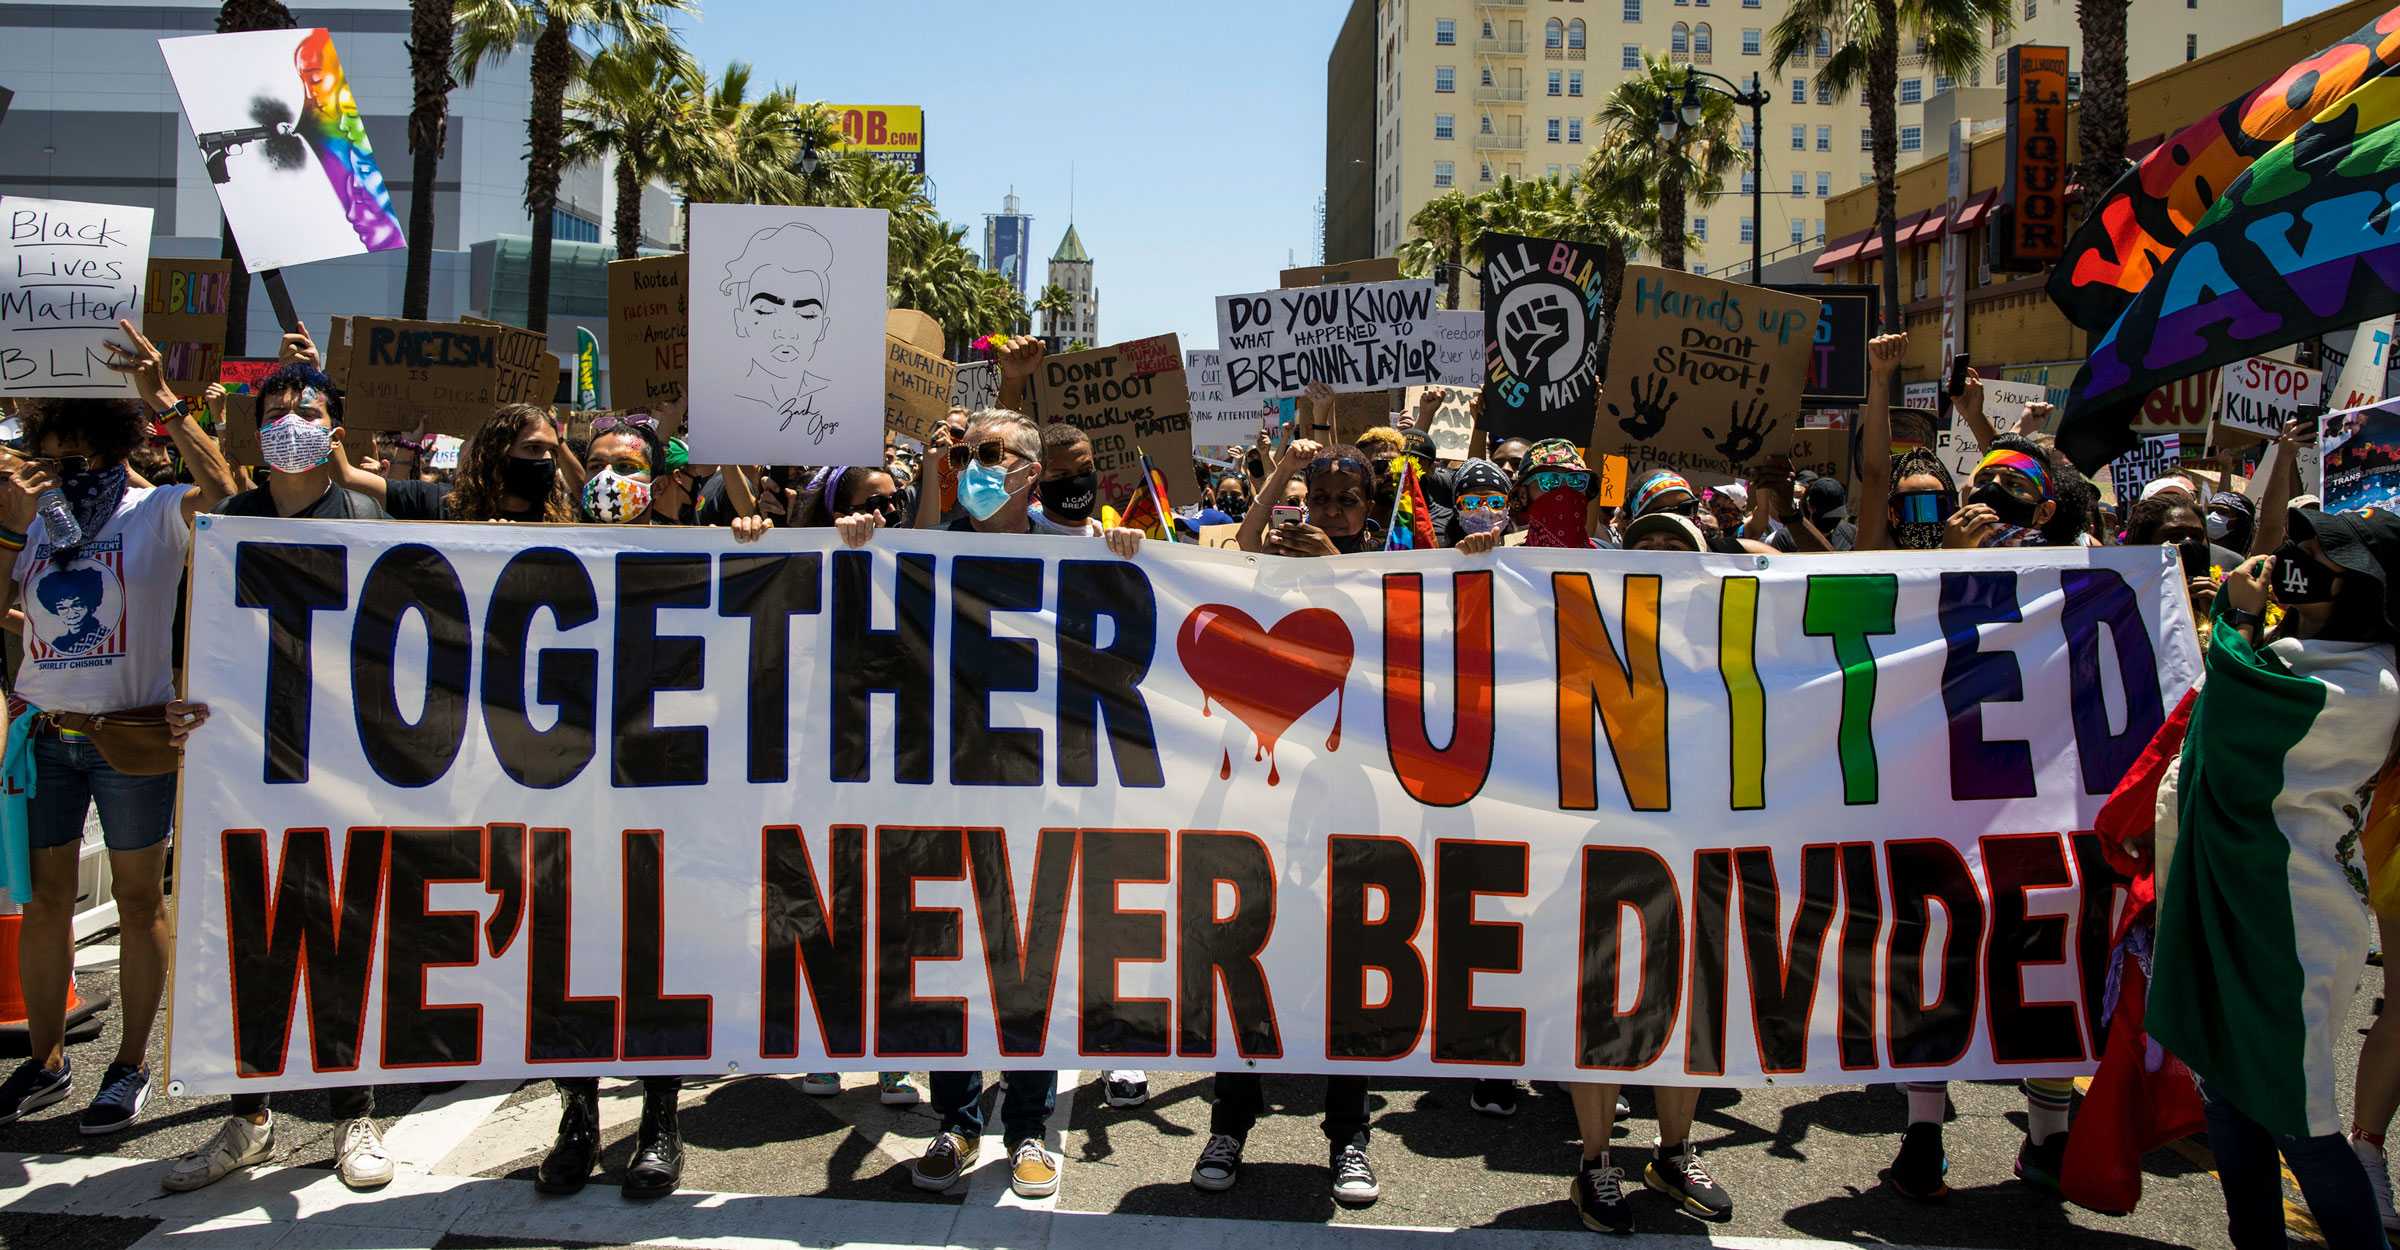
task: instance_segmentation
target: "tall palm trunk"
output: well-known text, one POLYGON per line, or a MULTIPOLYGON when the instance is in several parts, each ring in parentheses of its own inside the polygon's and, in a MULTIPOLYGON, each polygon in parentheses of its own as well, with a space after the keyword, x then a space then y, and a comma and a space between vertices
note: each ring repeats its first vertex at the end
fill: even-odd
POLYGON ((453 0, 413 0, 408 47, 414 91, 407 132, 412 159, 410 207, 402 316, 420 321, 429 315, 430 269, 436 234, 435 213, 439 164, 446 146, 447 94, 456 84, 451 71, 454 39, 453 0))
MULTIPOLYGON (((1671 159, 1663 164, 1659 189, 1659 223, 1660 263, 1663 268, 1680 271, 1686 268, 1685 218, 1686 208, 1683 181, 1677 159, 1671 159)), ((1763 228, 1763 223, 1753 222, 1753 231, 1763 228)))
POLYGON ((528 127, 529 145, 525 203, 532 220, 526 312, 526 328, 546 332, 554 232, 554 218, 562 172, 562 133, 563 103, 574 64, 567 24, 552 16, 535 41, 530 72, 532 99, 528 127))
POLYGON ((1599 364, 1596 379, 1601 382, 1607 381, 1607 367, 1613 331, 1617 324, 1617 314, 1627 257, 1623 247, 1611 244, 1602 250, 1601 280, 1602 286, 1602 328, 1597 360, 1599 364))
POLYGON ((1453 234, 1446 253, 1447 273, 1447 308, 1454 311, 1460 309, 1462 294, 1463 255, 1464 251, 1463 239, 1453 234))
MULTIPOLYGON (((246 356, 246 336, 251 279, 229 222, 221 218, 221 255, 230 261, 233 280, 228 286, 226 356, 246 356)), ((287 7, 278 0, 229 0, 220 7, 215 26, 218 33, 227 33, 294 28, 297 23, 287 7)))
POLYGON ((643 186, 633 163, 620 154, 615 164, 616 204, 614 215, 614 226, 617 238, 617 254, 620 259, 632 259, 638 255, 642 213, 641 197, 643 186))
POLYGON ((2079 0, 2078 14, 2084 57, 2078 114, 2079 161, 2077 175, 2086 212, 2097 206, 2122 172, 2127 141, 2127 0, 2079 0))
MULTIPOLYGON (((1896 0, 1874 0, 1875 21, 1883 36, 1869 49, 1866 91, 1870 112, 1871 155, 1876 191, 1875 229, 1883 245, 1882 296, 1886 332, 1898 333, 1905 323, 1900 301, 1899 262, 1896 238, 1896 193, 1897 135, 1896 112, 1899 30, 1896 0)), ((1899 377, 1894 373, 1895 392, 1899 377)))

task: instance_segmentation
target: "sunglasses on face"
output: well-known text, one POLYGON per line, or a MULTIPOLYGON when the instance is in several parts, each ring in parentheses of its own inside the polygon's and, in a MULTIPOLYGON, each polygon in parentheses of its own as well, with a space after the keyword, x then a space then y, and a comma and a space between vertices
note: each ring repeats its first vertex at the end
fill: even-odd
POLYGON ((1355 489, 1334 494, 1311 491, 1306 497, 1306 504, 1311 513, 1320 513, 1332 511, 1365 508, 1367 501, 1365 495, 1355 489))
POLYGON ((1457 496, 1456 505, 1460 510, 1479 511, 1497 511, 1507 508, 1507 496, 1496 493, 1477 493, 1457 496))
POLYGON ((972 447, 961 444, 954 444, 948 448, 949 464, 954 468, 964 468, 971 458, 977 463, 990 467, 1000 467, 1005 461, 1007 450, 1002 440, 987 440, 972 447))
POLYGON ((45 471, 56 477, 65 477, 83 474, 89 468, 89 458, 81 455, 71 455, 48 459, 30 459, 27 463, 45 471))
POLYGON ((871 512, 887 514, 896 510, 902 505, 903 497, 898 491, 871 495, 860 500, 849 511, 853 513, 871 512))
POLYGON ((1899 492, 1890 498, 1898 521, 1905 524, 1939 523, 1946 520, 1952 509, 1948 493, 1940 491, 1899 492))
POLYGON ((1593 475, 1587 470, 1557 469, 1545 469, 1532 472, 1526 480, 1536 494, 1558 489, 1569 489, 1588 496, 1594 492, 1593 475))

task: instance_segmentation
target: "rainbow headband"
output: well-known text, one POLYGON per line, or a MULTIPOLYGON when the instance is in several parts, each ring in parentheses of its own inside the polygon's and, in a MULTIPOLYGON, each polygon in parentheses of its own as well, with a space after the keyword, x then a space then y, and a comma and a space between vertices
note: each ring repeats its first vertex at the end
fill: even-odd
POLYGON ((1997 449, 1987 454, 1978 464, 1970 481, 1989 468, 2003 468, 2020 473, 2036 484, 2045 500, 2052 498, 2051 489, 2046 470, 2037 459, 2021 452, 2005 449, 1997 449))
POLYGON ((1633 501, 1630 515, 1640 517, 1652 500, 1667 492, 1677 490, 1693 493, 1687 479, 1672 473, 1662 473, 1650 481, 1638 492, 1633 501))

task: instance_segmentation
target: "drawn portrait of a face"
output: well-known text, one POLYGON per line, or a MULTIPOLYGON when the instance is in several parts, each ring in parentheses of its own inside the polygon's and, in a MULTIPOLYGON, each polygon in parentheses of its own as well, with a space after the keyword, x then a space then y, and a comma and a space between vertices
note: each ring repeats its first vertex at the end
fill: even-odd
POLYGON ((829 274, 833 258, 831 244, 815 229, 796 223, 758 232, 727 267, 720 291, 732 297, 734 333, 743 343, 750 366, 741 382, 760 386, 759 374, 786 384, 802 379, 830 329, 829 274))

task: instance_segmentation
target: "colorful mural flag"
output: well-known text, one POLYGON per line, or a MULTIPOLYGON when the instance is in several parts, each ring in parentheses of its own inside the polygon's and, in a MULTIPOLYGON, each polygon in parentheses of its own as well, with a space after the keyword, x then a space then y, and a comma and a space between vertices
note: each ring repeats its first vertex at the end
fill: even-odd
POLYGON ((2168 383, 2400 309, 2400 235, 2391 231, 2390 198, 2400 184, 2400 76, 2373 79, 2325 110, 2236 179, 2095 346, 2072 389, 2057 441, 2087 473, 2134 446, 2131 420, 2149 394, 2168 383))
POLYGON ((2382 14, 2349 37, 2306 58, 2159 144, 2116 183, 2069 242, 2065 256, 2053 267, 2047 291, 2070 322, 2095 334, 2112 325, 2182 246, 2221 193, 2257 159, 2351 91, 2400 65, 2400 7, 2382 14))
POLYGON ((1174 525, 1168 503, 1167 484, 1163 474, 1155 467, 1144 452, 1137 451, 1141 470, 1141 477, 1123 513, 1120 525, 1142 531, 1146 539, 1159 542, 1175 543, 1174 525))

